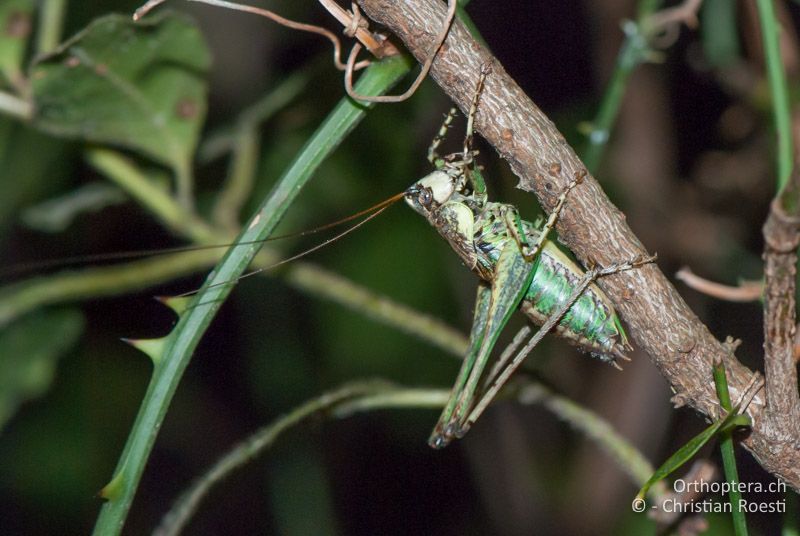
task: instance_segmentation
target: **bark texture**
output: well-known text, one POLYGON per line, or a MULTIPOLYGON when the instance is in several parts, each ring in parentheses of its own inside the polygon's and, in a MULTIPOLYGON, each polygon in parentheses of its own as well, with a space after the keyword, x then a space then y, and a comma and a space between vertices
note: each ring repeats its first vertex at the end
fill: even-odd
POLYGON ((800 449, 800 399, 797 388, 797 365, 795 360, 796 308, 795 298, 797 254, 800 237, 800 177, 796 168, 786 188, 771 203, 770 212, 763 229, 765 244, 764 255, 765 269, 764 316, 764 353, 766 404, 763 419, 765 423, 763 436, 752 438, 754 449, 762 449, 778 459, 795 457, 800 449))
MULTIPOLYGON (((585 265, 607 265, 632 259, 648 252, 628 226, 623 213, 613 205, 553 124, 508 75, 498 61, 456 21, 432 66, 431 75, 462 111, 468 110, 481 65, 488 64, 492 68, 483 90, 475 124, 476 129, 510 165, 520 180, 520 188, 535 194, 544 208, 551 209, 571 178, 578 174, 586 174, 585 180, 570 194, 557 226, 560 238, 585 265)), ((717 418, 719 410, 712 374, 712 363, 716 357, 726 364, 732 400, 737 402, 754 373, 741 364, 708 330, 690 309, 656 265, 647 266, 605 278, 599 283, 614 302, 627 325, 637 347, 645 351, 675 392, 675 405, 688 405, 711 418, 717 418)), ((446 4, 440 0, 357 0, 367 16, 392 31, 418 60, 425 61, 444 20, 446 4)), ((767 415, 764 396, 761 390, 747 409, 753 423, 752 431, 743 443, 768 471, 783 479, 796 490, 800 490, 800 453, 797 426, 785 428, 767 415)), ((796 377, 792 385, 796 397, 796 377)), ((787 367, 783 366, 779 374, 785 374, 787 367)), ((515 31, 511 20, 508 31, 515 31)))

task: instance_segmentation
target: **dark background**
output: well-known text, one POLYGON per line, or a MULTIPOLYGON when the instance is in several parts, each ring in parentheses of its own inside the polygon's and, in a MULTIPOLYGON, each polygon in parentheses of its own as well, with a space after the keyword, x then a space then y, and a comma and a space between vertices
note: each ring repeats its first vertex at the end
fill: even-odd
MULTIPOLYGON (((210 495, 186 534, 652 534, 654 526, 628 508, 637 488, 603 451, 543 409, 503 403, 492 407, 465 439, 439 452, 425 443, 437 415, 434 411, 383 411, 339 421, 314 420, 280 438, 272 450, 237 473, 210 495)), ((659 63, 641 66, 632 78, 612 142, 597 177, 668 276, 685 264, 705 277, 730 284, 760 277, 760 230, 774 187, 774 150, 751 2, 739 3, 741 48, 737 59, 724 67, 705 57, 701 30, 683 30, 659 63)), ((251 278, 241 282, 204 339, 176 395, 129 516, 125 534, 149 533, 180 491, 239 440, 304 401, 347 380, 380 376, 413 386, 450 386, 459 364, 438 350, 344 308, 296 292, 276 278, 251 278)), ((82 303, 86 333, 61 361, 50 389, 40 398, 24 405, 0 435, 0 534, 88 534, 102 502, 95 495, 110 477, 148 382, 150 362, 118 339, 158 337, 170 331, 174 318, 152 296, 185 292, 202 284, 202 274, 140 293, 82 303)), ((586 144, 578 126, 594 117, 622 41, 621 20, 635 17, 635 1, 473 0, 468 11, 494 53, 533 100, 552 118, 579 153, 586 144)), ((405 188, 429 169, 424 155, 449 102, 430 80, 407 103, 378 106, 318 173, 287 216, 283 232, 312 227, 352 213, 405 188)), ((380 293, 468 330, 476 281, 433 230, 406 208, 398 205, 354 234, 309 259, 380 293)), ((100 177, 83 163, 79 143, 65 143, 14 125, 5 135, 16 144, 15 158, 31 160, 30 186, 3 215, 1 244, 4 265, 75 254, 181 245, 132 202, 81 217, 67 232, 54 236, 25 228, 17 219, 24 208, 100 177)), ((705 425, 691 410, 671 410, 669 387, 641 352, 619 373, 557 342, 547 341, 534 351, 536 374, 562 392, 602 414, 656 466, 705 425)), ((221 125, 288 75, 329 57, 329 43, 244 14, 174 1, 170 7, 191 13, 199 21, 214 54, 207 131, 221 125)), ((265 125, 255 205, 343 93, 340 74, 324 63, 301 96, 265 125)), ((761 312, 759 303, 732 304, 706 298, 678 283, 680 292, 719 339, 731 335, 744 340, 737 357, 755 369, 761 365, 761 312)), ((491 148, 479 142, 492 197, 517 204, 528 218, 539 213, 532 197, 515 190, 516 179, 491 148)), ((132 13, 136 2, 70 2, 66 35, 71 35, 96 16, 113 11, 132 13)), ((284 16, 336 27, 315 1, 264 3, 284 16)), ((210 202, 226 170, 225 160, 198 167, 200 205, 210 202)), ((748 453, 739 450, 742 481, 770 481, 748 453)), ((756 534, 777 534, 778 516, 749 516, 756 534)), ((312 238, 277 246, 289 255, 315 243, 312 238)), ((712 534, 728 534, 729 519, 711 516, 712 534)), ((15 180, 8 165, 0 166, 0 183, 15 180)), ((451 141, 456 148, 464 125, 458 122, 451 141)), ((718 463, 715 448, 702 453, 718 463)))

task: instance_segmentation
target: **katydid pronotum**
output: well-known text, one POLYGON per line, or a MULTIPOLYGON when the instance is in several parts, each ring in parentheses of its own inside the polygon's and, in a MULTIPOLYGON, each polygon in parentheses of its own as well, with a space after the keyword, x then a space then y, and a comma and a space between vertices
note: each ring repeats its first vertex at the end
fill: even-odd
POLYGON ((456 111, 451 109, 429 150, 428 159, 437 169, 406 190, 406 202, 442 235, 470 269, 480 276, 469 348, 449 399, 429 440, 431 447, 441 448, 465 433, 531 348, 530 344, 511 361, 499 362, 481 384, 481 379, 492 350, 511 315, 518 307, 536 324, 543 326, 534 344, 551 328, 574 345, 615 366, 617 359, 627 359, 626 352, 632 348, 609 299, 592 281, 598 276, 629 269, 654 260, 645 258, 585 273, 547 238, 570 191, 581 182, 582 176, 576 176, 562 193, 544 227, 522 220, 515 206, 488 201, 485 182, 475 161, 476 152, 471 147, 474 120, 488 69, 482 68, 468 115, 463 152, 441 157, 436 152, 448 130, 456 111))

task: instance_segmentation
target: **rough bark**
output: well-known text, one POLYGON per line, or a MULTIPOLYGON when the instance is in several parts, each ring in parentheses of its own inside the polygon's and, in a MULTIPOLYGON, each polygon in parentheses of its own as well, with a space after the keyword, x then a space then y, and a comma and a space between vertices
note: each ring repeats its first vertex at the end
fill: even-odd
POLYGON ((786 188, 772 202, 769 215, 763 229, 765 244, 764 252, 765 270, 764 315, 764 354, 766 405, 763 417, 765 424, 764 437, 752 438, 762 448, 778 458, 795 457, 800 449, 800 399, 797 388, 797 372, 794 351, 796 328, 796 309, 795 296, 797 253, 800 237, 800 176, 796 169, 786 188))
MULTIPOLYGON (((586 173, 585 167, 554 125, 525 94, 492 55, 469 35, 457 20, 431 68, 431 76, 463 111, 468 109, 481 66, 488 63, 493 69, 486 81, 475 123, 476 129, 510 165, 520 180, 520 188, 535 194, 543 207, 550 209, 573 175, 586 173)), ((737 361, 693 313, 656 265, 647 266, 606 278, 599 283, 615 303, 628 326, 637 347, 645 351, 675 392, 676 405, 688 405, 713 419, 720 413, 712 376, 712 362, 718 357, 726 364, 732 399, 738 401, 753 373, 737 361)), ((584 182, 571 193, 556 227, 560 238, 584 264, 610 265, 646 254, 645 248, 627 225, 624 214, 612 204, 594 178, 587 174, 584 182)), ((391 30, 417 59, 425 61, 441 28, 446 6, 441 0, 357 0, 367 16, 391 30)), ((783 479, 796 490, 800 490, 800 453, 796 429, 775 429, 775 420, 765 418, 765 402, 762 390, 746 410, 753 422, 752 430, 743 443, 768 471, 783 479), (784 448, 772 449, 774 438, 781 436, 784 448)), ((515 31, 511 20, 508 31, 515 31)))

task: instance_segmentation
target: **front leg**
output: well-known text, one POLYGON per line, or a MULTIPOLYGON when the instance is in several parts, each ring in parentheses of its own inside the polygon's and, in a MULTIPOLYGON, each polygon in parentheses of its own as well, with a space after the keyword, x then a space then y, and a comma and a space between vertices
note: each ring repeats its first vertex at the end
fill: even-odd
POLYGON ((445 163, 442 157, 438 154, 437 150, 446 137, 448 131, 457 112, 457 108, 451 108, 445 118, 438 132, 432 141, 428 151, 428 161, 438 169, 442 169, 445 163))

